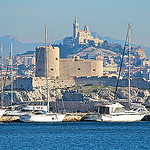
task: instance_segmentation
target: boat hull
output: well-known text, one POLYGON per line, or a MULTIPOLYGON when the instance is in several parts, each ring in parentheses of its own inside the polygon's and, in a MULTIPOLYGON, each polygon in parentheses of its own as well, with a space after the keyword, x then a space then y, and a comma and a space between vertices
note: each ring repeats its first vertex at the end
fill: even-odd
POLYGON ((20 117, 20 121, 25 122, 42 122, 40 123, 44 122, 48 122, 50 123, 57 122, 62 122, 63 118, 64 120, 65 115, 61 114, 49 114, 39 115, 30 114, 26 115, 21 115, 20 117))
POLYGON ((0 109, 0 119, 2 117, 5 112, 5 109, 0 109))
POLYGON ((104 122, 132 122, 141 121, 142 119, 145 115, 146 114, 135 114, 133 115, 102 115, 95 121, 104 122))

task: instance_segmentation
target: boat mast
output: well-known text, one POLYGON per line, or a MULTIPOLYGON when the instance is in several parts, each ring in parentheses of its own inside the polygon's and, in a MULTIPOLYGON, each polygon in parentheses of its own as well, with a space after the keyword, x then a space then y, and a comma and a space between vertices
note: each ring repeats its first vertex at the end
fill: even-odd
POLYGON ((12 69, 13 65, 12 67, 13 63, 13 43, 11 43, 11 101, 10 105, 12 106, 13 100, 13 76, 12 69))
POLYGON ((47 89, 47 109, 49 113, 49 92, 48 79, 48 58, 47 54, 48 56, 47 51, 47 25, 45 25, 45 40, 46 54, 46 75, 47 89))
POLYGON ((3 73, 2 75, 3 67, 3 47, 2 44, 0 48, 1 50, 1 108, 3 108, 3 73))
POLYGON ((130 92, 131 88, 130 90, 131 82, 131 80, 130 71, 131 73, 130 69, 131 65, 130 67, 131 63, 131 59, 130 55, 131 49, 130 45, 131 41, 131 25, 130 22, 128 26, 130 27, 128 27, 129 33, 128 39, 129 47, 128 55, 129 59, 129 71, 128 82, 129 86, 128 84, 128 91, 129 91, 128 95, 129 93, 128 98, 129 108, 130 106, 131 100, 129 99, 131 99, 130 95, 131 91, 130 92))

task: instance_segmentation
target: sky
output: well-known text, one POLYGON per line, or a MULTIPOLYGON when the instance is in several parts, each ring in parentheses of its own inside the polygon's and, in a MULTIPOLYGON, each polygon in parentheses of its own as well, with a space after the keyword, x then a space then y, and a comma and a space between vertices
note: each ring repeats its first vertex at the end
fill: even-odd
POLYGON ((145 46, 150 47, 150 0, 0 0, 0 36, 7 35, 12 35, 16 37, 20 42, 25 43, 44 42, 44 27, 46 23, 48 27, 48 31, 49 39, 52 42, 62 39, 68 36, 72 36, 72 27, 74 20, 76 14, 77 16, 80 30, 83 30, 84 26, 88 25, 91 31, 95 32, 103 36, 110 36, 120 40, 124 40, 128 26, 128 22, 131 22, 132 30, 132 36, 134 40, 134 44, 137 44, 145 46))

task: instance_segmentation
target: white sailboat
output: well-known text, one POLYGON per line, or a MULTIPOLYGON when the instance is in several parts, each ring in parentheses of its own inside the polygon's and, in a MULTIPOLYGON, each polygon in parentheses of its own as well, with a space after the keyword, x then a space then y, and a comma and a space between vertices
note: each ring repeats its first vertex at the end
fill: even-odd
MULTIPOLYGON (((8 107, 6 107, 6 111, 4 112, 4 116, 19 116, 23 113, 21 111, 16 109, 18 106, 19 105, 14 105, 13 107, 13 43, 11 43, 10 48, 11 52, 10 50, 10 58, 11 66, 10 64, 11 68, 10 72, 11 80, 11 84, 10 85, 11 91, 10 106, 8 107)), ((3 100, 3 97, 2 98, 3 100)))
MULTIPOLYGON (((144 116, 149 114, 148 110, 143 106, 141 105, 135 109, 135 107, 132 109, 128 111, 123 108, 124 106, 119 103, 115 103, 113 104, 101 104, 97 105, 98 109, 98 113, 99 117, 95 120, 97 121, 112 122, 128 122, 141 121, 144 116)), ((128 28, 128 30, 126 40, 128 39, 129 46, 128 44, 129 50, 129 86, 128 84, 129 90, 129 95, 128 99, 129 107, 131 107, 130 92, 130 60, 130 51, 131 47, 130 46, 131 26, 129 23, 128 28)), ((126 47, 126 42, 125 44, 126 47)), ((119 74, 120 76, 120 71, 119 74)), ((123 58, 122 59, 123 61, 123 58)))
POLYGON ((34 111, 31 113, 23 115, 20 116, 20 121, 27 122, 51 122, 49 123, 58 122, 62 122, 63 118, 64 120, 65 114, 61 114, 57 113, 49 112, 49 92, 48 77, 48 66, 47 51, 47 26, 45 26, 45 39, 46 55, 46 73, 47 89, 47 106, 48 112, 44 113, 46 112, 40 111, 34 111))

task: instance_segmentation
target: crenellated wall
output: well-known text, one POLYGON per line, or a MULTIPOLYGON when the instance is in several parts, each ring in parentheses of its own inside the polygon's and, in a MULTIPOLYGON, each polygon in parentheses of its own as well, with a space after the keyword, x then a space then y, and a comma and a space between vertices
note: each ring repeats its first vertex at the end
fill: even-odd
POLYGON ((72 59, 60 59, 60 76, 63 77, 74 77, 91 76, 102 76, 103 74, 103 61, 101 60, 85 60, 78 58, 79 59, 76 58, 72 59))

